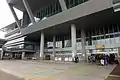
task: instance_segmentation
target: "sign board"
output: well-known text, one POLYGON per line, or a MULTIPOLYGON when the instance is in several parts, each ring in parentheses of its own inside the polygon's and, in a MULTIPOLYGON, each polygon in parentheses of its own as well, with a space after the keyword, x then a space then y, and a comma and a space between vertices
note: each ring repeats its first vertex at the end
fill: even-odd
POLYGON ((96 49, 102 49, 106 47, 103 45, 96 45, 96 47, 95 45, 96 49))

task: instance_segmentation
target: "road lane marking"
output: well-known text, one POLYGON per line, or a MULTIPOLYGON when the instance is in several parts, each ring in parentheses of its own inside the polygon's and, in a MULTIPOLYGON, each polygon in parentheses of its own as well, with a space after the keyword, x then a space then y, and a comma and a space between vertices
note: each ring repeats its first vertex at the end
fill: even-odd
POLYGON ((57 77, 52 76, 54 77, 39 77, 31 75, 26 74, 23 76, 29 79, 27 80, 56 80, 57 77))
POLYGON ((109 75, 109 77, 119 77, 120 79, 120 75, 109 75))
MULTIPOLYGON (((59 78, 58 76, 51 76, 51 77, 43 78, 43 77, 37 77, 37 76, 33 76, 33 75, 25 74, 24 76, 27 78, 32 79, 32 80, 56 80, 57 78, 59 78)), ((79 72, 87 71, 89 69, 88 67, 87 68, 82 67, 82 68, 76 68, 76 69, 69 70, 64 72, 60 74, 63 74, 63 77, 64 75, 70 75, 70 74, 78 73, 79 72)), ((61 76, 62 76, 62 75, 61 76)))

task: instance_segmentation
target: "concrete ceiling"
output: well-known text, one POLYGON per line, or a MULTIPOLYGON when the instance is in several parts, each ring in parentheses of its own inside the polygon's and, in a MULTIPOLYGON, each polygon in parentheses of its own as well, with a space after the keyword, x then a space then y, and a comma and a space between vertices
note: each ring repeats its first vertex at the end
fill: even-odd
MULTIPOLYGON (((45 38, 48 40, 52 40, 52 37, 55 36, 64 36, 62 35, 70 36, 71 32, 70 34, 70 24, 76 24, 77 32, 77 34, 80 34, 80 29, 83 28, 87 31, 86 32, 92 29, 93 28, 105 27, 105 24, 109 24, 116 23, 120 24, 119 22, 120 18, 120 12, 114 13, 112 8, 109 8, 109 9, 99 12, 98 12, 94 14, 88 15, 78 19, 74 20, 61 24, 45 29, 44 28, 45 38)), ((37 40, 39 41, 40 39, 40 34, 41 32, 39 31, 28 35, 27 39, 30 40, 34 40, 32 41, 37 40)))
MULTIPOLYGON (((44 6, 46 6, 53 3, 54 2, 59 0, 27 0, 30 7, 32 11, 34 11, 44 6)), ((26 11, 25 10, 22 0, 7 0, 7 2, 14 5, 14 7, 22 11, 26 11)))

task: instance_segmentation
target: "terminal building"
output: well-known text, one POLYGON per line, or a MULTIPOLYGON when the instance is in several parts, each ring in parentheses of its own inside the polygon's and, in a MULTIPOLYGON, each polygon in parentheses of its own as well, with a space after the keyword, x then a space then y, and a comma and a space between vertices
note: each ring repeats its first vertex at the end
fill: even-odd
POLYGON ((88 55, 95 53, 105 53, 103 52, 112 53, 117 53, 119 56, 120 46, 120 0, 7 0, 8 5, 14 17, 16 22, 13 23, 1 29, 2 31, 6 31, 7 32, 5 36, 7 40, 7 42, 4 46, 5 50, 14 56, 18 54, 19 56, 20 54, 22 60, 27 58, 32 59, 42 59, 60 61, 72 61, 73 57, 78 54, 80 60, 86 60, 88 55), (14 8, 15 8, 23 12, 23 18, 19 20, 14 8))

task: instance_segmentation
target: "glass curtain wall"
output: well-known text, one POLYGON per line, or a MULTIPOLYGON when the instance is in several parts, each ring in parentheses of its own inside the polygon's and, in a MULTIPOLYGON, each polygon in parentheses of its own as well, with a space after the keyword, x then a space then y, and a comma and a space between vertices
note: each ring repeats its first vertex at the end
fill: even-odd
MULTIPOLYGON (((61 6, 60 5, 59 0, 55 0, 55 2, 52 2, 54 3, 47 6, 41 8, 35 12, 35 17, 39 18, 41 20, 45 18, 47 18, 56 14, 62 12, 61 6)), ((87 1, 89 0, 65 0, 66 4, 68 9, 78 5, 87 1)))
POLYGON ((66 4, 68 9, 78 5, 83 3, 87 1, 90 1, 88 0, 65 0, 66 4))
POLYGON ((87 45, 86 43, 87 46, 92 45, 102 45, 106 44, 110 45, 111 44, 115 44, 120 43, 120 26, 116 24, 111 24, 113 25, 107 25, 104 27, 92 28, 91 31, 87 31, 89 32, 85 33, 90 35, 87 35, 86 40, 86 41, 87 45))
POLYGON ((43 19, 45 16, 46 18, 56 14, 62 11, 61 7, 60 6, 59 1, 56 0, 53 4, 49 5, 39 9, 40 10, 35 11, 37 12, 35 13, 37 18, 43 19))

